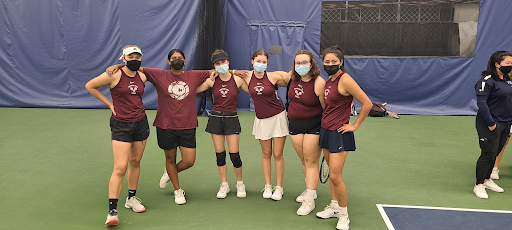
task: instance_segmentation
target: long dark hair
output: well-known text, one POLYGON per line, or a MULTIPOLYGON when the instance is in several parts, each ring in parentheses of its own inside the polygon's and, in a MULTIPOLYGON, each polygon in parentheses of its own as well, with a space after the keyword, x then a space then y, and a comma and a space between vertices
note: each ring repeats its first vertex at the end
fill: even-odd
MULTIPOLYGON (((313 81, 315 79, 320 75, 320 70, 311 52, 306 50, 299 50, 295 55, 295 57, 299 55, 304 54, 308 55, 310 59, 310 70, 308 73, 313 81)), ((297 81, 301 79, 301 77, 295 70, 295 62, 294 60, 292 67, 292 75, 291 79, 297 81)))
POLYGON ((491 76, 494 80, 498 80, 500 79, 496 69, 495 63, 500 63, 508 56, 512 57, 512 53, 511 53, 507 51, 496 51, 496 52, 492 54, 489 60, 487 67, 487 69, 481 73, 482 76, 486 76, 491 75, 491 76))
POLYGON ((345 71, 344 66, 344 55, 342 49, 338 46, 335 45, 325 49, 322 54, 322 60, 324 60, 325 56, 325 55, 333 53, 336 57, 338 57, 342 64, 340 67, 340 68, 343 72, 345 71))

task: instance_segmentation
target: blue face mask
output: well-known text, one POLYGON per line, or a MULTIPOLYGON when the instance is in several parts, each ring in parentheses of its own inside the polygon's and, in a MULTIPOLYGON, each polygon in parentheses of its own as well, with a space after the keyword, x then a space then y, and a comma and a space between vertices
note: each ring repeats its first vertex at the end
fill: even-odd
POLYGON ((264 64, 256 62, 255 64, 254 62, 254 67, 253 65, 255 71, 260 72, 260 73, 265 71, 267 68, 267 64, 264 64))
POLYGON ((304 76, 307 75, 310 70, 310 66, 308 65, 295 65, 295 70, 300 76, 304 76))
POLYGON ((220 65, 216 67, 215 68, 218 73, 219 71, 219 74, 223 74, 227 72, 229 69, 229 65, 227 64, 223 64, 225 65, 220 65))

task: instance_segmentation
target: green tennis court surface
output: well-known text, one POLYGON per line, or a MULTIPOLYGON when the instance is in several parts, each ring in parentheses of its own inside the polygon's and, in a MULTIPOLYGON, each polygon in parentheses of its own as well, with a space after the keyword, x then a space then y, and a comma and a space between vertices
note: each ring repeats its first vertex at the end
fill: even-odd
MULTIPOLYGON (((0 194, 2 207, 0 211, 0 229, 103 229, 108 209, 108 181, 112 172, 113 160, 110 139, 109 110, 48 109, 0 108, 0 194)), ((489 200, 477 199, 471 190, 475 180, 475 166, 479 151, 473 116, 406 116, 402 115, 398 121, 389 117, 377 118, 369 117, 355 134, 357 151, 349 154, 343 175, 348 187, 350 229, 388 229, 375 204, 383 204, 500 210, 510 210, 512 197, 512 169, 509 162, 510 150, 505 152, 500 169, 500 180, 495 181, 506 190, 502 195, 489 191, 489 200)), ((337 219, 320 220, 313 213, 323 210, 330 200, 328 185, 319 184, 315 210, 309 216, 301 217, 295 214, 300 205, 294 200, 305 188, 301 165, 288 138, 285 148, 285 159, 284 198, 278 202, 261 198, 264 183, 261 167, 261 151, 258 141, 251 135, 254 112, 239 112, 242 129, 240 151, 243 163, 243 174, 248 196, 243 200, 236 197, 236 180, 228 159, 228 178, 232 192, 223 201, 216 198, 220 183, 211 136, 204 131, 207 117, 199 117, 199 126, 197 130, 197 162, 192 168, 180 173, 180 185, 186 191, 187 205, 175 205, 171 187, 160 189, 158 184, 164 168, 164 156, 156 142, 156 133, 153 126, 141 164, 141 175, 137 195, 146 207, 146 212, 138 213, 122 208, 127 194, 126 178, 119 204, 119 223, 116 229, 335 229, 337 219)), ((153 122, 156 111, 147 111, 149 122, 153 122)))

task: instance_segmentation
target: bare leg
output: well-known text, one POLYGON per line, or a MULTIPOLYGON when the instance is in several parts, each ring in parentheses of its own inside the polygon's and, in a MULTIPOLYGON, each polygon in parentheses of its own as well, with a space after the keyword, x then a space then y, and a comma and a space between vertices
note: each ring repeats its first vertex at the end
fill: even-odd
POLYGON ((334 187, 334 191, 336 195, 336 198, 338 202, 340 207, 347 207, 347 189, 344 181, 342 177, 343 168, 348 152, 344 150, 344 152, 335 153, 331 153, 329 159, 330 163, 329 168, 329 172, 330 178, 334 187))
MULTIPOLYGON (((298 134, 296 135, 290 135, 290 138, 293 146, 297 154, 301 161, 302 165, 302 169, 304 174, 304 178, 306 178, 306 167, 304 159, 303 146, 304 134, 298 134)), ((318 145, 318 143, 315 144, 318 145)))
POLYGON ((177 171, 180 172, 185 170, 193 166, 195 162, 196 156, 196 149, 194 148, 189 148, 179 146, 182 160, 175 166, 177 167, 177 171))
MULTIPOLYGON (((225 139, 224 135, 221 135, 211 134, 215 150, 216 153, 220 153, 225 151, 225 148, 224 143, 225 139)), ((225 165, 221 166, 218 166, 218 168, 221 178, 222 182, 227 182, 227 166, 225 165)))
POLYGON ((307 189, 316 190, 318 185, 319 177, 319 159, 321 152, 319 144, 318 146, 319 139, 319 135, 305 134, 303 141, 303 146, 304 160, 306 168, 306 185, 307 189))
MULTIPOLYGON (((333 186, 332 181, 330 177, 329 178, 329 184, 330 188, 331 200, 336 200, 337 202, 336 196, 334 190, 334 184, 333 186)), ((322 149, 322 150, 324 154, 324 156, 329 167, 329 158, 330 154, 328 150, 326 149, 322 149)))
POLYGON ((131 148, 132 143, 112 140, 112 144, 114 160, 114 168, 109 183, 109 199, 119 199, 122 188, 124 176, 125 176, 128 165, 131 148))
POLYGON ((271 166, 272 146, 272 139, 268 139, 270 140, 260 140, 259 139, 262 150, 262 168, 265 182, 266 186, 271 184, 271 172, 272 164, 271 166))
POLYGON ((499 168, 499 165, 504 152, 506 147, 508 144, 510 138, 510 134, 509 137, 508 137, 506 142, 503 148, 499 154, 496 158, 495 164, 494 166, 495 168, 499 168))
POLYGON ((140 173, 140 164, 146 144, 146 140, 143 141, 133 142, 131 146, 131 152, 129 160, 128 177, 128 189, 131 190, 136 190, 138 185, 140 173))
POLYGON ((169 150, 164 150, 165 155, 166 159, 166 170, 175 190, 181 189, 180 188, 178 174, 176 162, 177 147, 173 149, 169 150))
POLYGON ((282 137, 280 137, 272 138, 273 142, 273 152, 275 164, 276 182, 276 186, 278 186, 282 187, 283 181, 284 176, 285 164, 283 156, 283 151, 286 139, 286 136, 282 137))
MULTIPOLYGON (((226 138, 229 150, 229 153, 238 153, 239 151, 239 145, 240 135, 237 135, 233 134, 235 135, 226 135, 226 138)), ((238 168, 234 168, 235 176, 236 174, 237 181, 242 181, 242 166, 238 168)))

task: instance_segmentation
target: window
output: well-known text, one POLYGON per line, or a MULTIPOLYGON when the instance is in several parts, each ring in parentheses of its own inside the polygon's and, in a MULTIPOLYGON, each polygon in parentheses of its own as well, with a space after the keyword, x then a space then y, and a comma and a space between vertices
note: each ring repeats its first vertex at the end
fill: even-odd
POLYGON ((339 45, 344 51, 346 55, 367 56, 473 56, 476 37, 476 30, 478 18, 479 0, 387 0, 383 1, 324 1, 322 7, 321 50, 333 45, 339 45))

